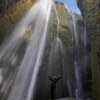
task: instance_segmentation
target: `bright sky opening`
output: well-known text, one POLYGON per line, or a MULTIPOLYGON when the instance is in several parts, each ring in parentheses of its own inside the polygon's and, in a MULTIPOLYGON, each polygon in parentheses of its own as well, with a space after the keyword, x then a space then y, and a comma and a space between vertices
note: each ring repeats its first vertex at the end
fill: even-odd
POLYGON ((76 0, 58 0, 56 1, 64 2, 64 4, 68 6, 73 12, 80 14, 80 11, 78 7, 77 8, 77 4, 76 0))

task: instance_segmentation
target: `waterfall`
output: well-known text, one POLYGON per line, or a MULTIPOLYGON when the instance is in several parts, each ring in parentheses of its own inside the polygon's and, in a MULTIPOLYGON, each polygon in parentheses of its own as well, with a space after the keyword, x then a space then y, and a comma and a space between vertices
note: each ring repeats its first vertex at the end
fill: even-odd
MULTIPOLYGON (((62 76, 61 80, 58 84, 57 94, 57 98, 62 98, 68 96, 73 97, 74 93, 76 95, 76 99, 83 98, 83 91, 81 73, 82 68, 80 62, 84 63, 86 60, 84 55, 84 60, 80 60, 80 47, 79 40, 80 38, 77 29, 77 22, 78 18, 76 17, 74 13, 72 13, 68 7, 65 7, 64 13, 66 20, 63 25, 60 20, 60 9, 58 4, 56 4, 51 0, 40 0, 35 4, 30 8, 30 9, 17 24, 16 26, 7 38, 7 39, 3 41, 2 45, 0 47, 0 96, 1 100, 35 100, 35 99, 34 98, 38 98, 40 99, 36 99, 37 100, 44 100, 49 99, 49 94, 50 94, 48 89, 49 87, 48 83, 49 83, 47 78, 48 74, 52 76, 56 75, 57 76, 62 76), (61 35, 62 34, 66 35, 71 34, 72 38, 73 48, 73 54, 74 56, 72 58, 72 53, 69 51, 67 43, 65 43, 65 41, 61 35), (60 33, 60 29, 61 27, 65 28, 61 30, 67 33, 60 33), (74 88, 74 84, 73 81, 75 82, 76 88, 74 88), (69 29, 69 33, 65 30, 69 29), (66 10, 68 11, 66 15, 66 10), (39 92, 39 94, 36 93, 39 92), (70 62, 68 61, 71 60, 70 62)), ((83 32, 81 36, 84 46, 84 52, 86 49, 86 36, 85 31, 83 32)))
POLYGON ((79 99, 81 96, 83 98, 82 94, 83 95, 82 91, 83 93, 82 87, 82 83, 81 76, 82 78, 81 71, 81 66, 79 62, 80 57, 79 54, 80 50, 79 52, 79 43, 78 36, 76 28, 77 26, 76 25, 76 21, 75 16, 76 15, 72 14, 73 26, 74 32, 73 36, 75 45, 74 43, 74 61, 75 67, 76 81, 76 99, 79 99))
MULTIPOLYGON (((86 29, 84 25, 83 28, 85 30, 81 31, 81 34, 83 35, 79 36, 80 32, 78 32, 77 28, 77 24, 78 20, 76 16, 74 16, 76 15, 72 13, 71 15, 72 19, 71 25, 72 25, 70 29, 71 29, 72 35, 73 46, 74 46, 73 50, 74 58, 73 56, 74 60, 73 58, 74 62, 75 70, 76 82, 76 86, 75 95, 77 100, 81 98, 84 98, 85 97, 84 92, 83 85, 82 81, 83 83, 82 79, 82 75, 85 75, 81 72, 84 70, 86 71, 87 67, 86 69, 87 65, 86 50, 86 29), (82 41, 83 45, 83 54, 81 54, 81 49, 80 51, 81 44, 80 46, 80 41, 82 41)), ((82 15, 81 18, 82 20, 82 15)))
MULTIPOLYGON (((31 100, 33 95, 34 95, 34 90, 36 79, 38 73, 39 67, 40 66, 43 53, 43 50, 45 46, 45 44, 47 33, 49 19, 53 2, 49 0, 41 0, 35 4, 22 19, 15 28, 11 35, 8 39, 9 40, 4 41, 3 46, 2 44, 0 55, 0 59, 4 61, 2 62, 9 61, 13 55, 13 59, 12 57, 13 60, 17 54, 18 51, 17 51, 24 40, 25 34, 26 36, 28 31, 29 33, 29 38, 23 58, 18 66, 19 69, 13 83, 13 85, 8 97, 7 100, 31 100)), ((11 85, 9 81, 8 84, 5 83, 4 87, 3 85, 2 87, 2 91, 4 91, 6 87, 5 86, 7 85, 7 86, 11 85)), ((18 58, 17 58, 15 62, 17 62, 18 58)), ((5 95, 7 95, 6 92, 5 95)), ((28 38, 27 36, 26 38, 28 38)))

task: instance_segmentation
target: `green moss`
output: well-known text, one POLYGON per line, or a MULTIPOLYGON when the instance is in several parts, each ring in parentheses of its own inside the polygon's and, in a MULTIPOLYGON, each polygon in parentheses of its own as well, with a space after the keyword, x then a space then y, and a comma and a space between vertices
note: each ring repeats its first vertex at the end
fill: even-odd
POLYGON ((59 33, 59 35, 63 43, 66 50, 66 51, 71 53, 72 51, 72 42, 71 33, 68 27, 60 26, 59 33))
POLYGON ((64 34, 68 33, 68 30, 61 26, 59 30, 59 32, 64 34))

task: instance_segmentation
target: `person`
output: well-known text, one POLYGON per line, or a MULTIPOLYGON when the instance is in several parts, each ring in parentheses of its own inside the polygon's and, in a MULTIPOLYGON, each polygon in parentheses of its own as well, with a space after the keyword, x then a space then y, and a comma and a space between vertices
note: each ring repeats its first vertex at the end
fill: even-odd
POLYGON ((52 79, 49 75, 48 78, 49 78, 51 82, 50 87, 51 95, 51 99, 54 100, 54 96, 55 92, 56 84, 62 77, 58 77, 58 78, 55 76, 54 75, 52 79))

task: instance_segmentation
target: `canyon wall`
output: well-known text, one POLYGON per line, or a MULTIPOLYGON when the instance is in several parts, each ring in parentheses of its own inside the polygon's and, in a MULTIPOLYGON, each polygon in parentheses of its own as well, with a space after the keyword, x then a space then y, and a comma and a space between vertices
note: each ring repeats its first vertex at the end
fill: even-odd
POLYGON ((91 49, 87 52, 89 52, 89 56, 91 64, 92 74, 92 87, 93 93, 92 91, 93 100, 100 100, 100 1, 98 0, 77 0, 78 4, 78 8, 79 7, 81 11, 83 16, 86 23, 87 32, 88 40, 88 47, 91 49))
POLYGON ((24 13, 25 15, 25 13, 33 4, 36 0, 0 0, 0 44, 6 35, 4 34, 10 33, 10 31, 12 28, 13 27, 17 24, 15 23, 18 22, 23 15, 24 13))

